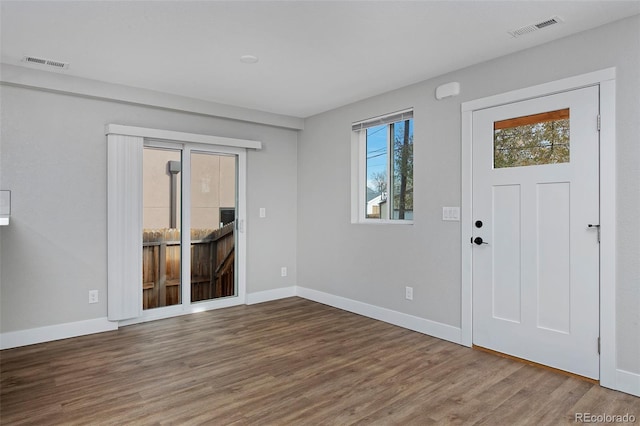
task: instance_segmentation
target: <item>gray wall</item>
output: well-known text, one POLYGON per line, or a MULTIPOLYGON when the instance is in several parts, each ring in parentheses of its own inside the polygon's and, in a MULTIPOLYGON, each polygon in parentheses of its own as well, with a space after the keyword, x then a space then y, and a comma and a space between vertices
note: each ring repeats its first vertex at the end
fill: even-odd
POLYGON ((309 118, 301 135, 298 150, 298 285, 413 315, 457 327, 461 326, 461 223, 441 221, 442 206, 459 206, 461 198, 461 103, 467 101, 610 67, 617 67, 617 195, 618 199, 617 328, 617 368, 640 373, 640 186, 640 17, 636 16, 545 45, 500 58, 309 118), (414 106, 414 150, 415 222, 414 226, 356 225, 350 223, 350 124, 355 121, 402 109, 414 106), (460 81, 462 92, 460 96, 439 101, 434 100, 435 87, 450 81, 460 81), (414 286, 414 301, 403 299, 406 285, 414 286))
POLYGON ((6 332, 97 318, 106 317, 107 248, 106 243, 106 147, 105 124, 112 123, 263 141, 263 151, 250 151, 248 155, 248 203, 247 292, 253 292, 293 285, 295 281, 296 246, 297 132, 267 126, 92 99, 8 86, 0 86, 2 129, 0 144, 0 188, 12 190, 12 213, 10 226, 0 228, 0 331, 6 332), (100 304, 88 305, 88 292, 91 288, 100 290, 100 304), (264 219, 258 219, 258 207, 266 207, 269 215, 264 219), (289 277, 280 278, 280 266, 289 266, 289 277))

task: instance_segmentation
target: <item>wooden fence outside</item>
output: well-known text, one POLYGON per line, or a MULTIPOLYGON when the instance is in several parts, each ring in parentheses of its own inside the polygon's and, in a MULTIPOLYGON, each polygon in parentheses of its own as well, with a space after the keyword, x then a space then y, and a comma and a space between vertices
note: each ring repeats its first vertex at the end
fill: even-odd
MULTIPOLYGON (((191 229, 191 302, 235 295, 235 244, 234 231, 235 221, 219 229, 191 229)), ((180 229, 144 229, 143 236, 143 309, 147 309, 178 304, 181 298, 180 259, 180 229)))

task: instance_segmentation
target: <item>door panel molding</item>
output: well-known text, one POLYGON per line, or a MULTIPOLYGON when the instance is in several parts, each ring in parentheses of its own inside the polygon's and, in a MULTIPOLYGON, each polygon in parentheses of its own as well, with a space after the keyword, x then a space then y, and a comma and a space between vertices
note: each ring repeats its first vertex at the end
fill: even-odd
POLYGON ((616 251, 615 218, 616 214, 615 193, 615 67, 602 70, 588 73, 526 88, 466 102, 461 105, 462 120, 461 127, 462 148, 461 153, 462 194, 461 205, 461 238, 462 250, 461 269, 462 275, 461 344, 472 347, 473 290, 472 273, 472 247, 469 242, 473 234, 472 201, 472 170, 473 112, 483 109, 591 86, 599 86, 601 123, 600 138, 600 221, 602 232, 600 248, 600 330, 601 336, 600 385, 623 391, 625 386, 616 379, 620 376, 616 367, 616 349, 615 286, 616 282, 615 265, 616 251))

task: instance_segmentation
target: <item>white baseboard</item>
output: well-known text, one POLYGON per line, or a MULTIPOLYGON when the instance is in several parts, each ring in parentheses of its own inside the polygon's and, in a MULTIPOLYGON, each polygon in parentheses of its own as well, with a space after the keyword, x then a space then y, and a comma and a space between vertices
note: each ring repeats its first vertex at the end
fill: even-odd
POLYGON ((280 299, 296 296, 296 286, 289 286, 291 287, 286 287, 256 292, 251 293, 247 293, 246 302, 247 305, 250 305, 280 299))
POLYGON ((108 321, 106 317, 75 322, 59 324, 48 326, 17 331, 0 333, 0 349, 6 349, 57 340, 108 331, 117 330, 118 326, 117 322, 108 321))
POLYGON ((456 327, 384 308, 358 301, 298 286, 296 292, 298 296, 307 299, 361 315, 395 325, 455 343, 461 344, 461 329, 456 327))
POLYGON ((615 373, 615 383, 611 383, 605 382, 601 380, 601 385, 606 387, 640 397, 640 374, 630 372, 623 370, 617 369, 615 373))

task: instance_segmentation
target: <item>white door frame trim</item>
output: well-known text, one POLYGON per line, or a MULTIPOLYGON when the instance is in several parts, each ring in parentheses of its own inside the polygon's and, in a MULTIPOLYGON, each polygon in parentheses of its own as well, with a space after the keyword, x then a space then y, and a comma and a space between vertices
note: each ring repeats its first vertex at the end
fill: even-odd
POLYGON ((462 115, 462 154, 461 158, 462 184, 461 213, 462 275, 461 344, 472 347, 472 247, 469 243, 473 231, 472 224, 472 141, 473 112, 479 110, 589 86, 600 85, 600 110, 601 120, 600 143, 600 220, 601 227, 600 262, 600 332, 601 342, 600 365, 600 385, 616 389, 616 312, 615 297, 616 275, 615 265, 616 253, 616 236, 615 219, 616 215, 615 106, 615 88, 616 68, 606 69, 488 97, 462 103, 461 109, 462 115))

